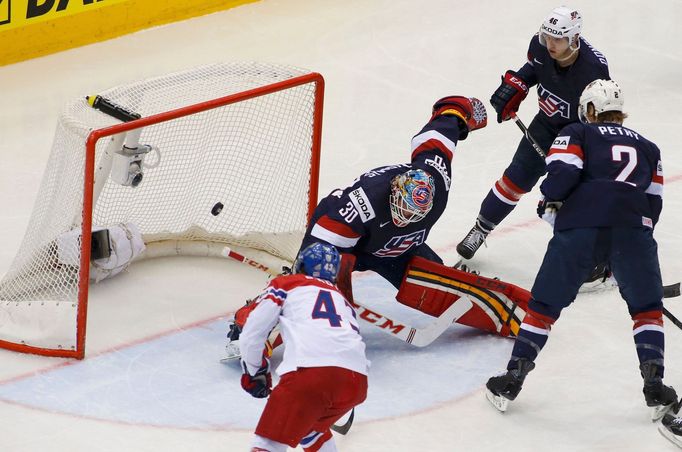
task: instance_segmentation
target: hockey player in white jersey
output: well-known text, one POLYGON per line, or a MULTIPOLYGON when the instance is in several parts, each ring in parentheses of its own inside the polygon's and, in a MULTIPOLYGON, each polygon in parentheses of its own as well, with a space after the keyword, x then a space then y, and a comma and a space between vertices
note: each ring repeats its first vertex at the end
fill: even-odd
POLYGON ((269 397, 256 429, 251 452, 282 452, 300 445, 306 451, 337 451, 330 428, 341 416, 366 399, 369 362, 365 355, 365 345, 361 338, 354 310, 335 285, 340 257, 337 250, 331 245, 314 243, 302 250, 293 266, 293 274, 280 276, 273 279, 258 298, 240 337, 243 371, 241 386, 253 396, 259 398, 269 397), (276 370, 281 380, 272 391, 269 359, 264 352, 264 345, 270 332, 278 322, 284 346, 283 360, 276 370))

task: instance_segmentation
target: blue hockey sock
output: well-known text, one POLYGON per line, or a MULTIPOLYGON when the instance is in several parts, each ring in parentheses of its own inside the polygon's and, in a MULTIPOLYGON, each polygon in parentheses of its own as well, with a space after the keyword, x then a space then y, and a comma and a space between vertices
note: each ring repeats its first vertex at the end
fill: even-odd
POLYGON ((660 375, 656 375, 656 377, 663 378, 664 348, 664 334, 662 314, 662 310, 653 310, 632 315, 633 323, 633 336, 640 364, 647 362, 652 362, 657 363, 660 375))
POLYGON ((548 336, 555 319, 538 313, 529 309, 520 327, 519 333, 515 341, 511 358, 506 369, 511 370, 516 368, 518 359, 526 359, 533 362, 537 356, 547 342, 548 336))

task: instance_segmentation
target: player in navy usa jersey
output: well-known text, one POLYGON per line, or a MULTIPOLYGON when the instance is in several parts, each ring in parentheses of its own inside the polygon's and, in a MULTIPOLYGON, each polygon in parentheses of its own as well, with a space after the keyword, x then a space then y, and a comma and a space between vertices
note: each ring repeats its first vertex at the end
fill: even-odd
POLYGON ((608 262, 619 285, 620 292, 627 304, 633 323, 633 335, 644 384, 643 391, 647 405, 653 408, 652 419, 657 420, 670 410, 677 411, 679 407, 675 390, 663 384, 664 364, 664 334, 662 314, 662 282, 653 231, 662 210, 663 176, 660 149, 637 132, 623 126, 623 94, 616 82, 609 80, 595 80, 586 87, 580 99, 580 113, 587 123, 575 123, 563 128, 553 143, 546 159, 548 175, 540 187, 543 197, 538 208, 538 214, 554 226, 554 232, 532 290, 532 296, 504 375, 493 377, 487 383, 488 397, 498 409, 505 410, 508 400, 514 400, 520 391, 525 377, 535 366, 535 359, 547 341, 550 330, 564 308, 573 302, 582 283, 598 262, 608 262))
MULTIPOLYGON (((544 150, 547 150, 561 128, 578 120, 577 112, 579 97, 585 87, 594 79, 610 79, 606 58, 581 37, 582 18, 578 11, 565 7, 560 7, 553 10, 543 23, 539 32, 531 39, 525 64, 516 72, 508 70, 502 78, 502 82, 490 100, 497 113, 498 123, 509 120, 512 113, 517 111, 521 102, 527 95, 530 87, 537 85, 539 111, 529 126, 530 133, 544 150)), ((520 142, 510 164, 483 200, 474 226, 457 247, 458 252, 464 259, 471 259, 484 242, 488 234, 509 215, 523 195, 531 190, 545 171, 545 161, 533 148, 525 136, 520 142)))

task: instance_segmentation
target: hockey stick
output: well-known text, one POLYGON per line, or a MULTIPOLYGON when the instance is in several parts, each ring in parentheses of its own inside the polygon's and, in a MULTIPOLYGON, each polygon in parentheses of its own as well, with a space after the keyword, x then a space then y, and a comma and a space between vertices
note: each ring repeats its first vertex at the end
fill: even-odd
POLYGON ((530 143, 535 151, 544 159, 547 155, 546 153, 530 133, 528 129, 522 121, 516 114, 514 111, 510 115, 516 124, 523 133, 526 138, 530 143))
POLYGON ((663 286, 663 297, 666 298, 672 298, 680 296, 680 282, 672 284, 665 286, 663 286))
POLYGON ((675 325, 679 328, 682 329, 682 321, 681 321, 671 313, 664 306, 662 309, 664 315, 675 325))
POLYGON ((346 422, 342 425, 338 425, 334 424, 330 427, 330 429, 342 435, 346 435, 350 429, 352 425, 354 418, 354 408, 352 408, 351 412, 350 410, 350 415, 346 422))

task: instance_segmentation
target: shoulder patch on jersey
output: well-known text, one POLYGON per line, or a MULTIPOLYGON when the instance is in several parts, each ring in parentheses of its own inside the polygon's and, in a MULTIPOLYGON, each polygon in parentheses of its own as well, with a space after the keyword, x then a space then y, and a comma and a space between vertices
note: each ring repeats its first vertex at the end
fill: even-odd
POLYGON ((570 136, 557 136, 553 142, 551 148, 553 149, 566 150, 568 147, 570 140, 570 136))
POLYGON ((358 212, 360 216, 361 221, 364 223, 375 218, 376 216, 372 206, 367 196, 362 187, 358 187, 358 188, 350 192, 349 195, 351 201, 353 205, 358 212))
POLYGON ((447 166, 443 158, 439 155, 435 155, 432 159, 426 159, 425 162, 428 165, 433 167, 440 174, 443 179, 445 186, 446 191, 449 191, 451 183, 451 179, 447 171, 447 166))

